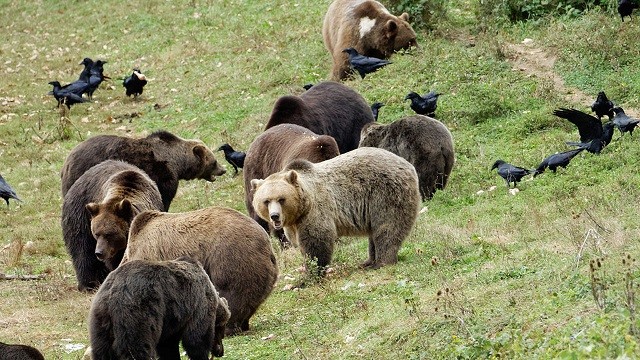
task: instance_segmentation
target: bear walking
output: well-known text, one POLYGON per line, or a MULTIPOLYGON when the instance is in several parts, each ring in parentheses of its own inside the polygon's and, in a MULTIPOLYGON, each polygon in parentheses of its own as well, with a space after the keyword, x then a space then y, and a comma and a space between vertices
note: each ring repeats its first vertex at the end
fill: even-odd
POLYGON ((454 147, 452 135, 446 126, 438 120, 423 115, 414 115, 396 121, 390 124, 382 124, 374 123, 368 124, 362 129, 360 147, 375 147, 382 148, 402 157, 411 163, 415 168, 418 175, 421 196, 423 200, 431 199, 437 189, 444 189, 455 162, 454 147))
POLYGON ((271 175, 263 180, 255 179, 251 181, 254 193, 253 205, 259 216, 270 222, 275 229, 283 228, 286 235, 292 242, 299 244, 303 255, 316 260, 320 273, 330 263, 335 243, 340 236, 369 236, 369 257, 361 266, 375 268, 397 262, 397 255, 403 241, 413 228, 421 203, 416 172, 413 166, 403 158, 383 149, 364 147, 316 164, 303 160, 294 160, 282 171, 271 175))
MULTIPOLYGON (((268 129, 257 137, 250 145, 245 159, 244 176, 245 202, 249 216, 258 222, 265 230, 269 231, 269 224, 256 214, 252 204, 253 194, 251 190, 251 179, 263 179, 272 174, 281 171, 291 161, 295 159, 304 159, 314 163, 320 162, 340 155, 335 139, 327 135, 318 135, 306 128, 293 124, 281 124, 268 129)), ((283 234, 278 234, 282 242, 283 234)))
POLYGON ((188 357, 194 360, 208 360, 210 353, 217 357, 223 356, 224 348, 222 343, 225 325, 230 315, 225 299, 219 296, 200 263, 188 258, 182 258, 172 261, 132 261, 119 267, 108 276, 93 299, 89 316, 89 331, 93 360, 130 359, 180 359, 179 344, 181 340, 188 357))
POLYGON ((121 160, 132 164, 145 171, 152 180, 156 183, 161 194, 164 206, 163 210, 167 211, 177 191, 179 180, 203 179, 209 181, 214 181, 216 176, 221 176, 226 172, 218 163, 212 151, 199 140, 183 139, 165 131, 157 131, 144 138, 136 139, 112 135, 101 135, 90 138, 77 145, 66 158, 61 171, 62 189, 63 197, 82 174, 92 167, 106 160, 121 160))
POLYGON ((247 216, 235 210, 221 207, 211 207, 183 213, 165 213, 157 211, 146 211, 138 215, 131 225, 128 246, 121 264, 137 259, 156 260, 171 260, 185 255, 201 262, 221 296, 227 299, 231 317, 227 324, 227 335, 249 330, 249 320, 272 291, 278 274, 276 259, 271 246, 268 234, 257 223, 247 216))
POLYGON ((109 272, 116 268, 120 262, 127 244, 129 225, 134 216, 147 209, 162 210, 164 206, 157 186, 144 172, 135 166, 121 161, 107 160, 89 169, 72 185, 63 201, 61 224, 65 245, 74 265, 79 291, 86 291, 98 288, 109 272))
POLYGON ((330 5, 324 19, 322 32, 325 45, 332 57, 333 63, 331 74, 331 80, 338 81, 349 78, 352 74, 349 64, 348 55, 342 51, 352 47, 361 55, 383 59, 388 59, 394 52, 416 46, 416 34, 409 22, 409 17, 407 13, 397 16, 391 14, 380 2, 372 0, 334 0, 330 5))
POLYGON ((329 81, 316 84, 299 96, 282 96, 276 102, 265 130, 284 123, 295 124, 306 128, 319 135, 328 135, 333 137, 338 145, 340 153, 345 153, 358 147, 362 127, 366 124, 374 121, 373 114, 370 107, 364 98, 357 92, 341 83, 329 81))

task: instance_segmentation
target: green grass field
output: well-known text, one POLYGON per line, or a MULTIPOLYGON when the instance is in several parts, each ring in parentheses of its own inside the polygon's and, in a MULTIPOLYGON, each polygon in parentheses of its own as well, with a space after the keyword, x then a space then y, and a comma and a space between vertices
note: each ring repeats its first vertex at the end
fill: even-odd
MULTIPOLYGON (((392 57, 393 64, 365 78, 345 82, 369 102, 382 101, 379 122, 388 123, 413 113, 404 97, 411 90, 424 93, 433 88, 441 93, 437 115, 454 135, 457 160, 447 188, 425 204, 415 229, 402 247, 398 264, 367 272, 357 267, 367 254, 366 238, 343 238, 333 258, 334 272, 317 284, 295 291, 286 289, 300 279, 301 256, 296 248, 281 252, 275 241, 281 276, 274 291, 254 317, 250 333, 225 339, 225 359, 531 359, 634 358, 640 356, 640 343, 634 301, 640 272, 634 259, 639 255, 640 147, 638 134, 615 139, 598 157, 584 152, 565 169, 521 181, 518 194, 510 195, 503 180, 489 167, 498 159, 533 168, 547 155, 568 149, 564 142, 580 138, 574 125, 551 114, 556 107, 574 107, 586 112, 600 89, 633 116, 640 116, 640 23, 637 18, 622 23, 615 10, 595 8, 582 14, 498 27, 476 18, 481 2, 469 0, 447 5, 448 16, 426 30, 418 30, 419 49, 392 57)), ((35 345, 49 359, 80 359, 88 342, 87 315, 92 295, 77 293, 74 270, 64 247, 60 226, 60 170, 67 153, 82 140, 101 133, 140 137, 162 128, 186 138, 200 138, 213 149, 226 142, 244 151, 262 130, 278 96, 303 93, 302 85, 327 79, 331 63, 321 37, 322 19, 330 1, 111 1, 96 2, 0 1, 0 124, 0 172, 24 201, 0 207, 0 272, 11 275, 43 275, 43 280, 0 280, 0 342, 35 345), (96 91, 93 102, 74 106, 66 119, 61 117, 47 83, 56 79, 64 84, 77 79, 83 57, 106 60, 105 73, 113 78, 96 91), (150 81, 139 101, 126 98, 121 81, 138 65, 150 81)), ((170 211, 186 211, 214 205, 231 207, 246 213, 241 177, 227 174, 211 184, 203 181, 182 182, 170 211)))

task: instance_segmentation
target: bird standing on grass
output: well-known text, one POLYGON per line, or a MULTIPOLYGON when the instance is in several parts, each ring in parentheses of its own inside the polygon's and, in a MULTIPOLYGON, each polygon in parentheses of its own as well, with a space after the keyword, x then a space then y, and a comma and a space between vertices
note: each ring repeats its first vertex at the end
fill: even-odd
POLYGON ((604 92, 600 91, 598 94, 596 99, 591 106, 592 111, 596 113, 596 116, 600 119, 605 115, 607 115, 609 119, 612 119, 614 115, 613 110, 615 106, 613 102, 609 100, 604 92))
POLYGON ((586 149, 589 153, 599 154, 603 148, 609 144, 613 136, 614 126, 613 122, 608 122, 603 125, 600 120, 595 117, 581 111, 574 109, 561 108, 554 110, 553 114, 557 116, 565 119, 577 126, 580 136, 580 142, 566 142, 571 146, 578 146, 586 149))
POLYGON ((58 81, 53 81, 48 83, 53 86, 53 91, 48 94, 52 94, 57 101, 59 108, 60 104, 66 105, 66 106, 69 111, 71 106, 78 103, 82 103, 87 101, 81 96, 82 92, 76 93, 74 89, 75 88, 68 86, 74 83, 62 87, 58 81))
POLYGON ((22 200, 18 197, 16 193, 12 188, 5 180, 0 174, 0 198, 3 198, 6 202, 8 207, 9 205, 9 199, 12 198, 20 202, 22 202, 22 200))
POLYGON ((126 89, 126 96, 134 95, 134 99, 141 95, 144 87, 147 83, 145 75, 141 73, 138 68, 134 68, 132 74, 128 77, 123 80, 123 85, 126 89))
POLYGON ((639 8, 639 5, 630 0, 619 0, 618 5, 618 12, 621 17, 623 23, 624 21, 624 17, 628 15, 631 20, 631 15, 633 11, 633 9, 635 9, 639 8))
POLYGON ((443 94, 431 91, 423 96, 421 96, 415 92, 410 92, 405 98, 405 100, 411 100, 411 109, 418 114, 433 117, 435 117, 435 112, 437 108, 437 103, 438 97, 443 94))
POLYGON ((371 104, 371 108, 374 119, 374 121, 377 121, 378 119, 379 110, 383 105, 384 107, 384 103, 378 102, 373 102, 375 103, 371 104))
POLYGON ((555 173, 558 167, 566 168, 571 160, 586 148, 579 148, 577 149, 571 150, 559 153, 552 154, 543 160, 534 172, 533 175, 534 179, 538 175, 543 173, 547 167, 555 173))
POLYGON ((347 53, 349 58, 349 63, 352 69, 358 72, 361 78, 365 78, 366 74, 374 72, 383 67, 387 65, 393 63, 387 60, 361 55, 353 48, 348 48, 341 51, 347 53))
POLYGON ((90 69, 89 86, 86 92, 87 96, 91 101, 93 94, 103 81, 111 78, 103 74, 104 70, 104 65, 107 61, 100 60, 96 60, 92 65, 90 69))
POLYGON ((246 155, 246 153, 242 152, 236 151, 228 144, 224 144, 218 148, 218 151, 224 151, 226 161, 230 163, 235 170, 234 176, 236 176, 238 172, 238 168, 243 168, 246 155))
POLYGON ((513 182, 515 188, 518 182, 520 182, 523 177, 530 174, 535 171, 530 170, 520 167, 509 164, 502 160, 497 160, 492 166, 491 170, 497 169, 498 174, 506 181, 508 189, 510 187, 510 183, 513 182))
POLYGON ((614 125, 618 128, 621 133, 621 137, 625 132, 629 132, 632 137, 633 131, 640 122, 638 119, 631 118, 625 114, 624 110, 620 107, 616 107, 612 109, 615 114, 612 121, 614 125))

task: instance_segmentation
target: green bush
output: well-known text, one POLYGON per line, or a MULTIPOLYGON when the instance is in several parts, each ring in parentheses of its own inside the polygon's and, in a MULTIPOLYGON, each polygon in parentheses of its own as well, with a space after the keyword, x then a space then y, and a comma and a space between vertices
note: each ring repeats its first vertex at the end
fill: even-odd
POLYGON ((549 15, 556 16, 564 16, 575 17, 579 15, 584 11, 596 7, 606 7, 606 1, 600 0, 478 0, 476 12, 476 16, 480 22, 492 21, 495 22, 516 22, 530 20, 536 20, 549 15))
POLYGON ((410 22, 415 29, 422 28, 430 30, 435 29, 436 25, 447 17, 446 7, 447 1, 443 0, 386 0, 385 4, 391 12, 397 15, 405 12, 409 14, 410 18, 410 22))

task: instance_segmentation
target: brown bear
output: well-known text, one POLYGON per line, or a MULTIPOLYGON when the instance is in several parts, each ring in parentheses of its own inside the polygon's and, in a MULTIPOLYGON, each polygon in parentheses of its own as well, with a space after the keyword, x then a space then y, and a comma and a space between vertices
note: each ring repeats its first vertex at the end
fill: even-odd
POLYGON ((249 320, 256 310, 271 293, 278 275, 278 269, 268 234, 257 223, 247 216, 235 210, 221 207, 211 207, 184 213, 167 213, 155 211, 145 211, 135 218, 130 228, 129 243, 121 264, 137 259, 156 260, 168 260, 184 256, 189 256, 201 262, 221 296, 227 299, 231 313, 226 332, 232 334, 249 330, 249 320))
POLYGON ((409 22, 409 17, 407 13, 397 16, 391 14, 380 2, 371 0, 334 0, 330 5, 324 18, 323 27, 323 34, 324 44, 332 56, 333 62, 331 73, 331 80, 337 81, 349 78, 352 73, 349 65, 348 56, 343 50, 349 48, 353 48, 362 55, 384 59, 388 59, 394 52, 416 46, 416 34, 409 22))
POLYGON ((162 210, 164 206, 157 186, 144 172, 135 166, 121 161, 107 160, 89 169, 72 185, 63 201, 61 224, 66 248, 72 259, 80 292, 96 289, 111 270, 118 266, 122 258, 127 242, 129 226, 134 216, 145 210, 162 210))
MULTIPOLYGON (((307 160, 314 163, 320 162, 340 155, 337 143, 333 137, 326 135, 317 135, 307 128, 293 124, 281 124, 268 129, 257 137, 250 145, 245 159, 244 170, 245 203, 250 217, 257 221, 265 230, 269 231, 269 223, 261 218, 256 214, 252 204, 253 194, 251 190, 251 179, 263 179, 272 174, 280 171, 291 161, 298 158, 307 160)), ((287 242, 281 230, 277 235, 281 241, 287 242)))
POLYGON ((15 344, 8 344, 0 342, 0 360, 44 360, 44 357, 40 351, 33 347, 27 345, 15 344))
POLYGON ((200 263, 188 258, 182 258, 172 261, 132 261, 119 267, 109 275, 92 300, 89 318, 89 331, 93 360, 128 359, 180 359, 179 343, 181 340, 188 357, 194 360, 208 360, 211 353, 217 357, 223 356, 224 351, 223 342, 225 325, 230 315, 225 299, 220 297, 200 263))
POLYGON ((217 162, 212 151, 200 140, 183 139, 165 131, 157 131, 144 138, 136 139, 112 135, 101 135, 90 138, 77 145, 69 154, 65 161, 61 172, 62 184, 62 192, 63 198, 75 181, 87 170, 105 160, 122 160, 137 166, 148 174, 151 179, 155 181, 162 196, 165 211, 167 211, 177 191, 179 180, 203 179, 209 181, 214 181, 216 176, 224 175, 225 171, 217 162))
POLYGON ((438 120, 422 115, 414 115, 396 121, 390 124, 383 124, 373 123, 365 125, 361 134, 360 147, 375 147, 382 148, 402 157, 411 163, 415 168, 419 178, 420 192, 423 200, 431 199, 437 189, 444 189, 455 162, 453 137, 447 127, 438 120))
POLYGON ((299 245, 304 256, 317 262, 318 274, 323 274, 326 266, 330 263, 335 243, 340 236, 369 236, 369 258, 363 263, 363 267, 378 268, 384 265, 396 263, 400 246, 413 227, 421 204, 417 177, 414 167, 404 159, 383 149, 366 147, 357 149, 328 160, 315 164, 305 160, 294 160, 282 171, 271 175, 264 180, 252 179, 254 195, 253 205, 259 216, 270 222, 275 229, 284 228, 285 235, 294 243, 299 245))
POLYGON ((319 83, 310 88, 299 96, 283 96, 276 101, 270 118, 264 130, 283 123, 289 123, 302 126, 319 135, 328 135, 333 137, 338 145, 340 153, 345 153, 358 147, 361 128, 367 123, 375 121, 370 107, 363 97, 355 91, 340 83, 328 81, 319 83))

